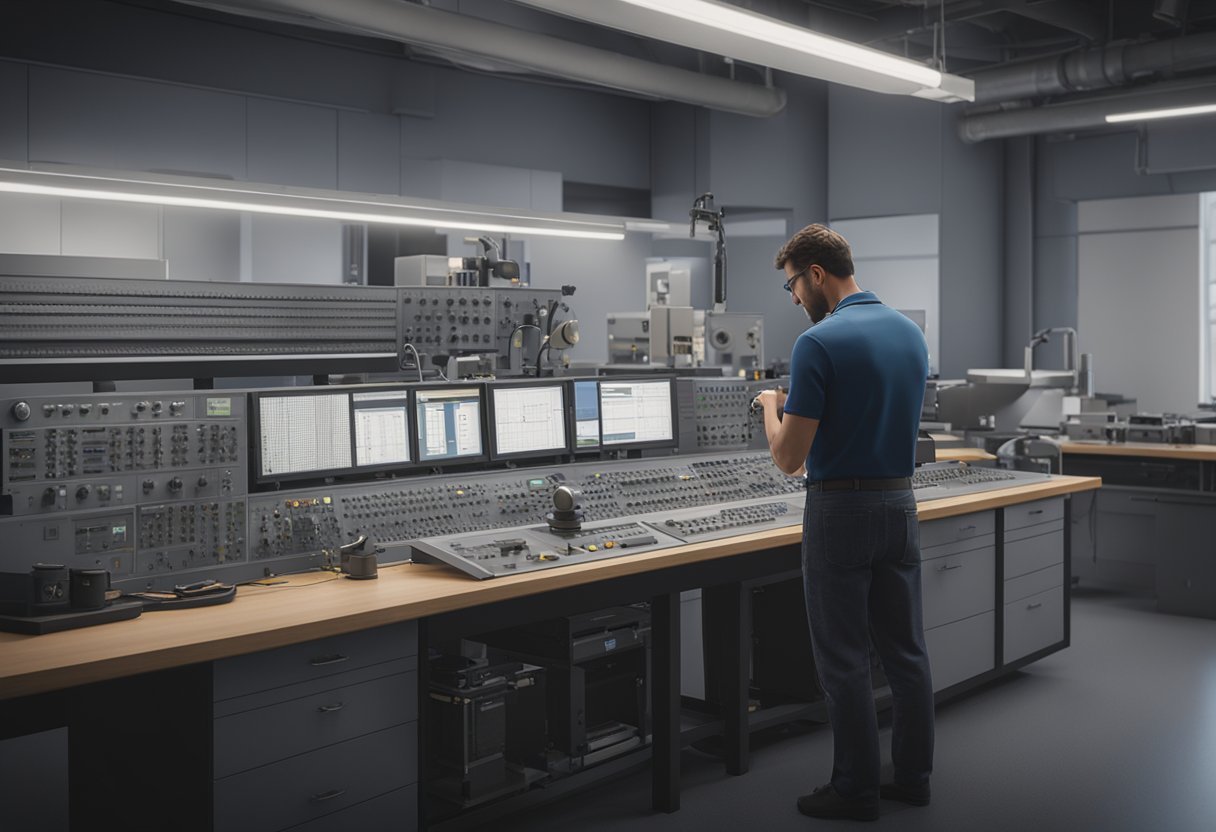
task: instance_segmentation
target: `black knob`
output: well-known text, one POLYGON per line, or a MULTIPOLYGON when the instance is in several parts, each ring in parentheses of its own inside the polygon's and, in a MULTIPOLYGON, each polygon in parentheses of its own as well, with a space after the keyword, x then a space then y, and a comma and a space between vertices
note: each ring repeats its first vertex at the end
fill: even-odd
POLYGON ((208 482, 206 476, 199 476, 197 481, 197 485, 199 488, 203 488, 207 486, 208 482))
POLYGON ((142 489, 145 494, 152 492, 155 488, 155 484, 154 480, 150 479, 143 480, 141 485, 142 489))
POLYGON ((27 401, 17 401, 12 407, 12 416, 18 421, 25 421, 29 419, 31 415, 31 408, 27 401))
POLYGON ((83 484, 76 489, 75 496, 77 501, 83 501, 87 499, 91 493, 91 489, 89 485, 83 484))

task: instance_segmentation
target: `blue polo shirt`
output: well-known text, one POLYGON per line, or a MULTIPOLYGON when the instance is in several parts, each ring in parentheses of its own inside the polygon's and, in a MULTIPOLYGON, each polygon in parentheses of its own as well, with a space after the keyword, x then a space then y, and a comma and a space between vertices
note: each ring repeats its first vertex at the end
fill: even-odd
POLYGON ((806 462, 809 481, 855 478, 889 478, 911 476, 915 466, 915 449, 928 369, 928 349, 923 333, 913 321, 881 303, 873 293, 863 291, 844 298, 829 316, 800 335, 791 354, 791 382, 784 412, 821 421, 806 462))

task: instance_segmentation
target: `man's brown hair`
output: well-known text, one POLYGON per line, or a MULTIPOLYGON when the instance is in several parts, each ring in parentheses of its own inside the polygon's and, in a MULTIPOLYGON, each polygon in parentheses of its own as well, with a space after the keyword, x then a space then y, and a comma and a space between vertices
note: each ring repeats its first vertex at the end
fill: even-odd
POLYGON ((787 262, 792 263, 796 271, 800 272, 815 264, 819 265, 827 272, 835 277, 844 278, 854 275, 854 266, 849 244, 840 234, 821 224, 811 224, 800 230, 783 245, 776 257, 775 267, 779 270, 783 270, 787 262))

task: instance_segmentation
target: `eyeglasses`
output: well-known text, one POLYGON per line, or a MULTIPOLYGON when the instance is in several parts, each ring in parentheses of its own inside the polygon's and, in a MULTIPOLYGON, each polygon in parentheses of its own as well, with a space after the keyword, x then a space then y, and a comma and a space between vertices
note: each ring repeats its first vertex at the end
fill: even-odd
POLYGON ((788 278, 783 284, 784 290, 788 293, 792 293, 792 285, 796 280, 807 272, 814 264, 811 264, 788 278))

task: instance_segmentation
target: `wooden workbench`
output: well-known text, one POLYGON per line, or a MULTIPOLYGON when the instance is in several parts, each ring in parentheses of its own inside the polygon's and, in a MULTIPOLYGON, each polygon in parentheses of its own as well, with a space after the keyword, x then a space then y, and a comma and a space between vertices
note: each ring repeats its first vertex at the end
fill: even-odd
POLYGON ((998 457, 979 448, 969 447, 958 447, 954 448, 939 448, 935 450, 936 461, 959 461, 970 462, 993 461, 998 457))
POLYGON ((1061 451, 1066 454, 1077 454, 1159 458, 1216 461, 1216 445, 1190 445, 1155 443, 1110 443, 1099 440, 1076 440, 1060 443, 1061 451))
MULTIPOLYGON (((323 572, 292 576, 285 585, 268 587, 244 586, 232 603, 216 607, 144 613, 139 619, 38 636, 0 633, 0 700, 265 650, 328 636, 591 584, 602 580, 650 572, 800 543, 802 530, 798 525, 631 556, 564 567, 528 574, 477 581, 442 565, 405 564, 383 567, 377 581, 349 581, 323 572)), ((923 502, 918 508, 922 522, 1098 488, 1098 477, 1065 477, 967 496, 923 502)))

